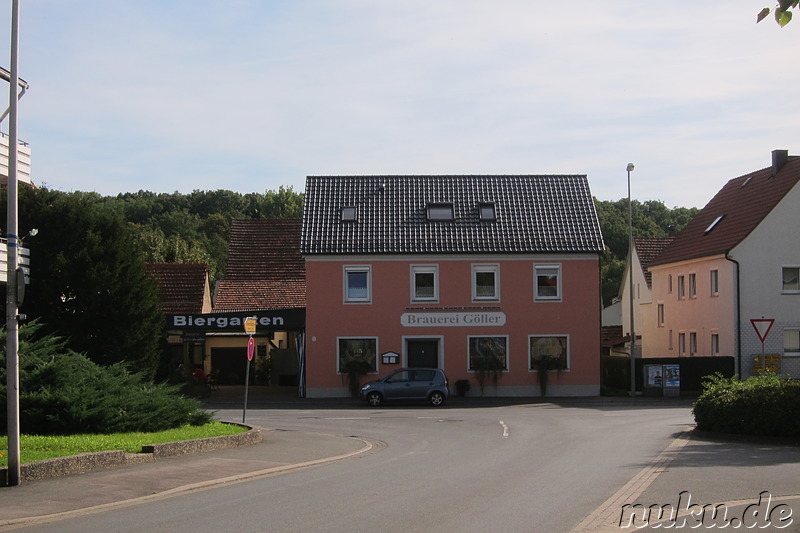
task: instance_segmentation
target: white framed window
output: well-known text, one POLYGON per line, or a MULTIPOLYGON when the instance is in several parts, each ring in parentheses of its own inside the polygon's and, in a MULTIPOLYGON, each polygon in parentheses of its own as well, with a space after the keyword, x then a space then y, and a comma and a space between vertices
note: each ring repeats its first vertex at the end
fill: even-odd
POLYGON ((468 336, 468 371, 508 371, 508 336, 468 336))
POLYGON ((800 293, 800 266, 784 266, 782 269, 782 292, 791 294, 794 293, 800 293))
POLYGON ((670 294, 673 292, 673 279, 672 274, 669 274, 667 280, 667 293, 670 294))
POLYGON ((674 351, 673 334, 673 330, 670 329, 668 333, 668 350, 672 351, 673 349, 674 351))
POLYGON ((697 343, 697 333, 695 332, 690 332, 689 339, 689 345, 690 355, 693 356, 697 353, 698 346, 697 343))
POLYGON ((371 302, 371 267, 368 265, 350 265, 344 267, 344 301, 351 303, 367 303, 371 302))
POLYGON ((711 336, 711 355, 718 355, 719 353, 719 334, 717 333, 712 333, 711 336))
POLYGON ((560 301, 562 298, 561 264, 541 264, 539 265, 534 265, 534 301, 560 301))
POLYGON ((686 354, 686 340, 685 333, 683 332, 679 332, 678 335, 678 352, 679 356, 682 356, 686 354))
POLYGON ((783 333, 784 337, 784 355, 789 356, 800 356, 800 329, 786 328, 783 333))
POLYGON ((472 264, 472 297, 473 301, 498 301, 500 298, 500 266, 497 264, 472 264))
POLYGON ((569 370, 569 337, 566 335, 529 335, 529 371, 535 371, 542 367, 543 362, 547 363, 547 367, 552 370, 569 370))
POLYGON ((665 315, 664 304, 662 303, 658 303, 657 309, 657 313, 658 327, 664 327, 665 321, 665 315))
POLYGON ((719 273, 717 269, 712 269, 710 272, 710 294, 715 297, 719 295, 719 273))
POLYGON ((439 298, 438 265, 411 265, 411 300, 415 302, 437 302, 439 298))
POLYGON ((680 300, 685 299, 685 278, 682 274, 677 277, 677 298, 680 300))
POLYGON ((377 351, 378 341, 377 337, 341 337, 337 339, 337 371, 341 374, 346 374, 351 372, 372 373, 377 373, 378 369, 377 351))
POLYGON ((690 273, 689 276, 689 298, 693 299, 697 297, 696 273, 690 273))

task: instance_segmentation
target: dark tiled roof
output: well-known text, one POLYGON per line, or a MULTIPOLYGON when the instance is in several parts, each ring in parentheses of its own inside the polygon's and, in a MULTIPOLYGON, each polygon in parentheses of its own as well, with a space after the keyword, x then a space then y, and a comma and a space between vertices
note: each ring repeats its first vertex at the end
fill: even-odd
POLYGON ((622 325, 616 326, 602 326, 601 331, 601 346, 608 347, 618 346, 625 343, 626 338, 623 336, 622 325))
POLYGON ((647 282, 648 288, 652 287, 652 274, 649 270, 649 266, 655 259, 674 239, 674 237, 634 237, 634 245, 647 282))
POLYGON ((301 248, 302 254, 475 253, 510 253, 603 252, 603 243, 595 208, 586 175, 557 176, 519 175, 515 176, 346 176, 338 177, 310 176, 306 181, 301 248), (453 203, 454 221, 428 221, 427 206, 432 203, 453 203), (497 220, 480 220, 479 204, 494 203, 497 220), (356 221, 342 221, 342 207, 356 207, 356 221))
POLYGON ((750 234, 756 227, 800 180, 800 157, 790 155, 787 161, 774 177, 770 167, 730 180, 676 237, 673 241, 650 265, 656 265, 722 254, 731 250, 750 234), (722 218, 708 230, 718 217, 722 218))
POLYGON ((146 265, 148 273, 156 279, 158 286, 158 291, 162 310, 165 314, 198 313, 208 312, 210 309, 204 309, 204 298, 208 282, 208 265, 204 263, 150 263, 146 265))
POLYGON ((299 251, 301 219, 249 219, 232 221, 228 258, 225 278, 219 282, 214 307, 214 311, 236 311, 266 309, 284 309, 305 307, 306 282, 305 277, 305 263, 299 251))

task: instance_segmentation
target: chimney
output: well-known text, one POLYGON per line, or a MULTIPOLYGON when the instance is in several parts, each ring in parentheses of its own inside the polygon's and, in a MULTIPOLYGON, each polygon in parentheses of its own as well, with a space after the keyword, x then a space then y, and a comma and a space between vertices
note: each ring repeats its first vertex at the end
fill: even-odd
POLYGON ((772 150, 772 176, 774 177, 788 160, 788 150, 772 150))

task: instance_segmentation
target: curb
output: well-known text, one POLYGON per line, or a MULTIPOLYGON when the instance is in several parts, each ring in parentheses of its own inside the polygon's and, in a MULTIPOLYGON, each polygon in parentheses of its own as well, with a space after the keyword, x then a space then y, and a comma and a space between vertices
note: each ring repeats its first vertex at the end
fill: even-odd
MULTIPOLYGON (((237 434, 143 446, 141 453, 127 453, 121 450, 115 450, 81 454, 56 458, 20 465, 20 482, 26 482, 83 473, 131 464, 150 462, 163 458, 179 455, 199 453, 223 449, 255 445, 263 441, 262 428, 258 427, 233 423, 228 424, 250 428, 247 432, 237 434)), ((8 468, 0 468, 0 486, 8 486, 8 468)))

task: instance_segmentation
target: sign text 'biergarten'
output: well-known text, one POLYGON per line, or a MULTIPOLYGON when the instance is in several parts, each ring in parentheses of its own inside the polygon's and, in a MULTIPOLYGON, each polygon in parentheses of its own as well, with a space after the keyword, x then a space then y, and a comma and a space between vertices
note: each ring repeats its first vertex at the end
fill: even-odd
POLYGON ((167 330, 202 330, 207 332, 222 331, 232 331, 241 332, 247 318, 255 317, 257 329, 273 329, 277 328, 294 329, 303 329, 305 325, 305 314, 303 309, 288 309, 273 311, 261 311, 242 313, 177 314, 167 316, 167 330))

